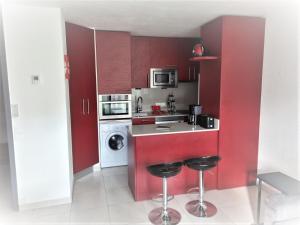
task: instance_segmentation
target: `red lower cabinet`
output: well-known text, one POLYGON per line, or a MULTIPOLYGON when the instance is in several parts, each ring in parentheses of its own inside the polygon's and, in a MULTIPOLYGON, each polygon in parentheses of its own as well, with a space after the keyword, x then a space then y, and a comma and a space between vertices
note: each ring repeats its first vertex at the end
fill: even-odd
POLYGON ((96 97, 97 93, 96 88, 96 80, 94 50, 94 37, 93 30, 79 26, 74 24, 66 23, 66 30, 67 50, 69 58, 71 75, 70 76, 69 84, 70 100, 71 123, 72 137, 73 163, 74 174, 99 162, 98 145, 97 111, 97 102, 96 97))
MULTIPOLYGON (((182 134, 172 134, 148 136, 134 137, 129 141, 129 184, 135 198, 135 200, 141 200, 150 199, 154 196, 162 192, 162 179, 152 175, 147 171, 146 167, 153 164, 182 161, 189 158, 210 155, 216 155, 218 150, 218 132, 214 131, 209 132, 188 133, 182 134)), ((197 187, 199 184, 199 177, 198 172, 182 166, 182 171, 177 175, 168 179, 168 194, 183 194, 192 187, 197 187)), ((208 189, 215 189, 217 185, 217 167, 205 172, 205 187, 208 189)))
POLYGON ((200 87, 200 101, 205 112, 214 115, 220 119, 219 144, 219 154, 222 159, 219 164, 218 169, 218 188, 221 189, 254 184, 256 180, 257 170, 259 130, 261 87, 263 59, 265 20, 261 18, 237 16, 225 16, 216 19, 201 27, 201 33, 206 47, 212 54, 221 57, 213 62, 201 62, 200 69, 201 76, 200 87))
POLYGON ((149 117, 151 118, 133 118, 132 121, 132 125, 142 125, 151 124, 155 124, 155 118, 153 117, 149 117))

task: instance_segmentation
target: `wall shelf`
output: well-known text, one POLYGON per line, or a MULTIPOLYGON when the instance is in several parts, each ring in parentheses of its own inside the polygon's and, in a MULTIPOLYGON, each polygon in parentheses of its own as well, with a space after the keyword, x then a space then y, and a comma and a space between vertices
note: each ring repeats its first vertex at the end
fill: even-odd
POLYGON ((214 60, 218 59, 220 57, 214 56, 201 56, 197 57, 193 57, 189 59, 190 61, 197 62, 201 61, 214 60))

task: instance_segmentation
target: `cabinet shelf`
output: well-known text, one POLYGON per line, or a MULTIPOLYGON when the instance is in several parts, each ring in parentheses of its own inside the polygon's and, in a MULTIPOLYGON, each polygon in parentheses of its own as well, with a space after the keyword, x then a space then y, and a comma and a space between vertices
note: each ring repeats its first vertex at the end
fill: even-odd
POLYGON ((214 56, 201 56, 197 57, 193 57, 189 59, 190 61, 197 62, 201 61, 214 60, 218 59, 220 57, 214 56))

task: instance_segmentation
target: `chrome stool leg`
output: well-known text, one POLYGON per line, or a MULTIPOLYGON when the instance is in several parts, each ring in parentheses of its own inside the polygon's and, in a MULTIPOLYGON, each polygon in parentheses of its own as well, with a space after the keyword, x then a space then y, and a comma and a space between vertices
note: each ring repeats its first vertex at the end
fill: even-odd
POLYGON ((179 223, 181 219, 181 215, 180 214, 177 210, 170 208, 168 208, 168 203, 167 184, 167 178, 163 178, 163 207, 156 208, 151 211, 148 216, 150 221, 155 225, 175 225, 179 223))
POLYGON ((194 200, 187 203, 185 207, 188 212, 193 215, 199 217, 210 217, 215 215, 217 211, 217 209, 212 203, 205 201, 204 200, 204 174, 202 170, 200 170, 199 173, 199 200, 194 200))

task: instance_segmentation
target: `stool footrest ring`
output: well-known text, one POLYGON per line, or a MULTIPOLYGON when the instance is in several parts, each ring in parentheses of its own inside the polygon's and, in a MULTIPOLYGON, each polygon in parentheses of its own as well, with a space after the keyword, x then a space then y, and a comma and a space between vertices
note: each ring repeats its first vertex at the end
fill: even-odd
POLYGON ((199 187, 194 187, 192 188, 191 188, 185 193, 190 194, 199 194, 199 187))

